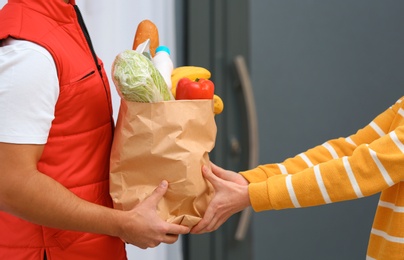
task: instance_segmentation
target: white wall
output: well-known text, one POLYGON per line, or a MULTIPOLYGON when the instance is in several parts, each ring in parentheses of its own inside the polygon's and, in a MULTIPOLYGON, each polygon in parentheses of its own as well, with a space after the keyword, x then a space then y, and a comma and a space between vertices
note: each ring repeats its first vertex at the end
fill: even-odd
MULTIPOLYGON (((144 19, 148 19, 154 22, 157 26, 159 30, 160 44, 168 46, 171 49, 172 57, 175 57, 175 41, 174 37, 175 33, 174 20, 174 0, 162 0, 144 1, 122 0, 113 1, 103 0, 92 1, 86 0, 76 0, 76 2, 82 12, 96 51, 98 55, 102 58, 106 66, 107 73, 109 74, 112 63, 116 55, 124 50, 132 48, 134 37, 138 23, 144 19)), ((118 110, 118 104, 119 100, 117 95, 113 95, 113 100, 116 117, 118 110)), ((116 94, 115 87, 110 79, 113 94, 116 94)))
MULTIPOLYGON (((116 0, 117 1, 103 0, 92 1, 86 0, 76 0, 76 3, 79 7, 83 15, 97 54, 103 59, 107 73, 110 76, 111 65, 116 55, 122 51, 131 48, 138 23, 144 19, 148 19, 154 22, 157 26, 159 30, 160 40, 160 44, 170 47, 173 58, 176 52, 174 41, 175 30, 174 25, 174 0, 152 0, 148 1, 116 0)), ((173 245, 162 244, 156 248, 143 250, 133 246, 127 246, 128 256, 129 260, 135 259, 150 260, 178 260, 182 259, 181 252, 181 240, 173 245)), ((112 93, 115 119, 119 108, 119 97, 111 80, 110 79, 112 93)), ((0 0, 0 6, 2 6, 8 1, 4 0, 0 0)), ((173 61, 175 66, 175 59, 173 61)))

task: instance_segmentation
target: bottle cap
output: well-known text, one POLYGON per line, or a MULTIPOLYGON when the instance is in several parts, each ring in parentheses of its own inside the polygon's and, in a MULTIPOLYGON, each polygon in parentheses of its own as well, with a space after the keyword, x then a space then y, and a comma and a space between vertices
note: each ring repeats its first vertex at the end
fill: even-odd
POLYGON ((156 48, 156 53, 160 51, 164 51, 168 53, 170 56, 170 49, 166 46, 160 46, 156 48))

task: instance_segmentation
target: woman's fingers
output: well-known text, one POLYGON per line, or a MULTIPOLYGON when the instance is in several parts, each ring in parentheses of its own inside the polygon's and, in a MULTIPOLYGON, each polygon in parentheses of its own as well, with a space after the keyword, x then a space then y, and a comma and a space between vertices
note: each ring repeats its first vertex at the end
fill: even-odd
POLYGON ((215 188, 216 191, 216 186, 219 184, 220 180, 220 178, 215 175, 208 166, 204 165, 202 167, 202 171, 203 175, 215 188))

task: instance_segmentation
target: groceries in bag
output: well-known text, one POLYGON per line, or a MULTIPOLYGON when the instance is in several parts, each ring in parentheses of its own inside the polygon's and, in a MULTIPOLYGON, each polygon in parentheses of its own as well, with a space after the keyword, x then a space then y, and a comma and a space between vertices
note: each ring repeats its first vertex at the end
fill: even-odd
MULTIPOLYGON (((110 161, 110 192, 115 208, 123 210, 129 210, 149 196, 162 180, 167 180, 169 184, 168 191, 157 206, 157 212, 161 218, 171 223, 175 223, 192 227, 197 224, 204 214, 210 200, 213 195, 213 188, 209 182, 203 178, 201 171, 202 165, 209 165, 209 155, 215 144, 217 130, 214 115, 223 110, 223 105, 217 106, 217 95, 214 95, 214 85, 209 79, 211 75, 208 69, 194 66, 186 66, 170 69, 170 63, 158 62, 158 54, 151 54, 150 43, 157 40, 148 38, 134 45, 135 49, 124 51, 116 56, 112 68, 112 77, 117 90, 121 97, 121 102, 112 147, 110 161), (175 99, 174 93, 178 83, 182 78, 196 82, 209 80, 212 85, 208 96, 203 99, 199 96, 183 96, 183 99, 175 99), (170 74, 171 90, 163 76, 170 74)), ((184 92, 189 92, 185 86, 181 86, 184 92)))

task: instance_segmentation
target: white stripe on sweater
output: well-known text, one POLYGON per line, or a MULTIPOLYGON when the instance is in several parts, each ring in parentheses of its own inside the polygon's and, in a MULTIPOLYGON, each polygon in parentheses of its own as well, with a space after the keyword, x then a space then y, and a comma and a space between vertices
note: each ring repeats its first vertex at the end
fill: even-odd
POLYGON ((323 143, 322 146, 326 148, 329 152, 331 155, 333 159, 339 158, 338 155, 333 147, 327 142, 323 143))
POLYGON ((404 144, 400 142, 400 141, 395 132, 393 131, 391 132, 389 133, 391 134, 389 134, 392 140, 400 150, 403 154, 404 152, 404 144))
POLYGON ((392 236, 383 231, 372 228, 371 233, 374 235, 379 236, 387 240, 388 241, 396 243, 404 244, 404 238, 402 237, 400 237, 392 236))
POLYGON ((279 168, 282 174, 286 175, 287 173, 288 175, 288 172, 285 166, 284 165, 279 163, 279 164, 276 165, 279 167, 279 168))
POLYGON ((390 188, 393 184, 394 186, 394 183, 389 174, 382 164, 377 156, 376 152, 373 150, 369 148, 368 147, 371 156, 373 160, 376 164, 385 181, 389 186, 390 188))
POLYGON ((376 259, 369 256, 366 256, 366 260, 376 260, 376 259))
POLYGON ((383 201, 379 201, 378 205, 381 207, 389 208, 390 209, 397 213, 404 213, 404 207, 396 206, 395 204, 388 202, 383 201))
POLYGON ((399 113, 403 118, 404 116, 404 111, 401 107, 398 111, 398 115, 399 113))
POLYGON ((292 181, 292 175, 288 175, 285 180, 286 182, 287 189, 291 200, 295 208, 299 208, 301 207, 297 199, 295 192, 293 188, 292 181))
POLYGON ((343 157, 343 164, 345 168, 347 174, 353 188, 358 198, 362 198, 363 196, 363 195, 353 173, 347 157, 343 157))
POLYGON ((352 145, 357 146, 351 138, 352 137, 348 137, 344 140, 347 142, 351 144, 352 145))
POLYGON ((313 164, 307 156, 303 153, 300 153, 302 154, 297 155, 301 157, 308 166, 308 167, 312 167, 313 165, 313 164))
POLYGON ((380 136, 384 136, 385 134, 383 130, 373 121, 369 124, 375 132, 380 136))
POLYGON ((320 170, 319 165, 317 165, 314 167, 314 171, 317 183, 319 187, 324 200, 327 204, 328 204, 332 202, 327 191, 322 178, 320 170))

